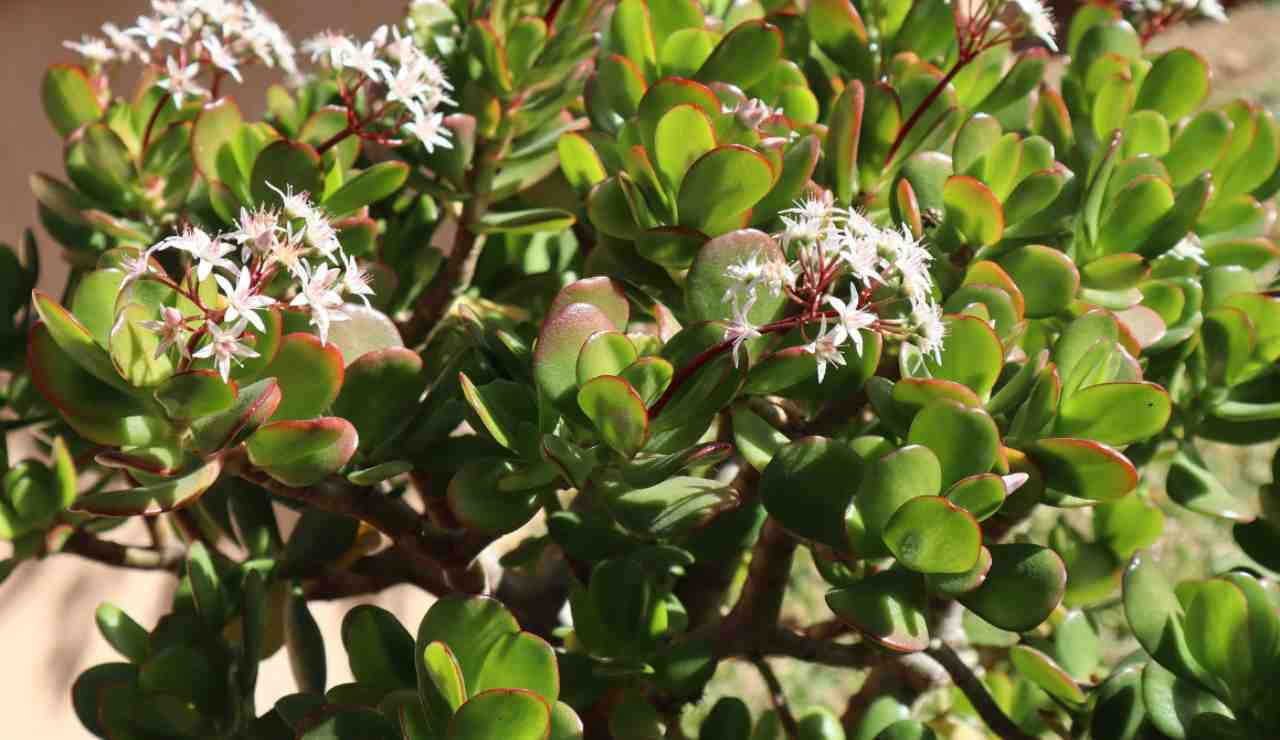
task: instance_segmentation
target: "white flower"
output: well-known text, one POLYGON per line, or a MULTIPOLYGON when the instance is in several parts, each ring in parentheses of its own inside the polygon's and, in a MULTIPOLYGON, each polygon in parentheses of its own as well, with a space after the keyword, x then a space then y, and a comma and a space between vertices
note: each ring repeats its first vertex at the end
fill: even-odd
POLYGON ((200 96, 207 95, 208 91, 201 87, 195 79, 200 70, 200 65, 196 62, 181 68, 173 57, 168 57, 166 61, 167 77, 160 80, 157 84, 168 91, 172 97, 175 107, 181 107, 183 99, 186 95, 200 96))
POLYGON ((128 32, 120 29, 112 23, 106 23, 101 26, 101 30, 115 50, 121 61, 127 61, 136 55, 143 62, 149 61, 149 54, 128 32))
POLYGON ((1194 233, 1190 233, 1165 253, 1167 257, 1174 259, 1191 261, 1202 267, 1208 267, 1210 263, 1204 258, 1205 253, 1198 236, 1194 233))
POLYGON ((840 241, 839 257, 848 267, 853 277, 865 285, 885 282, 881 273, 885 263, 878 253, 877 247, 872 238, 854 233, 847 225, 840 241))
POLYGON ((1199 0, 1196 2, 1193 1, 1196 9, 1200 15, 1215 21, 1224 23, 1227 22, 1227 16, 1223 5, 1217 0, 1199 0))
POLYGON ((824 221, 830 216, 833 209, 834 197, 830 191, 822 191, 816 194, 811 194, 791 208, 782 211, 783 214, 794 215, 801 219, 815 221, 824 221))
POLYGON ((187 355, 188 349, 184 340, 184 335, 186 331, 185 320, 180 310, 172 307, 164 306, 160 308, 161 316, 160 320, 148 320, 139 322, 140 326, 157 334, 160 339, 154 357, 159 358, 165 354, 170 347, 177 347, 183 356, 187 355))
MULTIPOLYGON (((848 303, 833 295, 827 296, 826 301, 838 314, 839 322, 834 331, 843 331, 853 343, 860 355, 863 348, 861 331, 874 326, 878 320, 878 316, 872 312, 861 310, 858 306, 858 297, 855 289, 851 287, 850 299, 848 303)), ((843 342, 837 341, 837 345, 843 342)))
POLYGON ((241 267, 234 287, 223 275, 215 275, 215 280, 222 291, 227 303, 224 319, 229 322, 241 317, 260 332, 265 332, 265 324, 256 312, 277 302, 273 298, 261 294, 256 291, 251 270, 247 267, 241 267))
POLYGON ((312 270, 309 264, 302 260, 299 277, 302 283, 302 289, 289 304, 294 307, 306 306, 310 308, 312 322, 317 328, 322 343, 326 343, 330 322, 344 320, 349 317, 341 310, 343 301, 335 286, 339 276, 339 271, 322 263, 312 270))
POLYGON ((914 344, 923 354, 932 356, 937 362, 941 362, 941 354, 946 334, 946 326, 943 320, 940 307, 935 304, 919 305, 912 311, 911 322, 915 333, 914 344))
POLYGON ((344 290, 347 294, 360 297, 366 307, 371 307, 367 297, 375 293, 370 283, 370 278, 366 270, 359 266, 355 258, 343 255, 344 267, 342 281, 344 290))
POLYGON ((764 120, 774 113, 765 102, 757 98, 752 98, 738 103, 732 111, 738 123, 745 128, 753 130, 757 129, 764 120))
POLYGON ((732 350, 735 367, 739 365, 741 352, 746 342, 758 337, 762 336, 757 327, 753 324, 748 315, 757 299, 755 291, 748 291, 745 303, 740 302, 741 296, 739 291, 732 291, 732 305, 733 315, 727 335, 732 341, 732 350))
POLYGON ((268 181, 267 186, 281 197, 283 214, 292 219, 308 219, 312 214, 314 209, 311 203, 309 194, 305 191, 294 193, 291 185, 287 184, 283 192, 268 181))
POLYGON ((234 271, 237 267, 225 256, 234 249, 231 245, 209 236, 206 232, 196 227, 190 227, 180 235, 169 238, 157 245, 157 249, 172 247, 188 253, 197 260, 197 279, 203 282, 216 267, 234 271))
POLYGON ((89 61, 104 63, 112 61, 117 57, 118 51, 101 38, 84 35, 79 42, 69 40, 63 42, 63 46, 79 54, 89 61))
POLYGON ((313 210, 306 218, 304 234, 306 242, 331 261, 335 261, 334 254, 341 246, 335 230, 325 215, 317 210, 313 210))
POLYGON ((201 44, 208 55, 210 63, 217 68, 227 73, 238 82, 243 82, 242 76, 238 68, 238 60, 219 39, 209 33, 202 38, 201 44))
POLYGON ((329 66, 338 67, 348 47, 353 46, 353 42, 345 35, 330 30, 326 30, 309 38, 302 43, 303 52, 310 55, 310 60, 314 63, 324 59, 329 66))
POLYGON ((1027 32, 1043 41, 1053 52, 1058 50, 1055 40, 1056 24, 1051 12, 1040 0, 1013 0, 1014 5, 1022 15, 1027 32))
POLYGON ((284 238, 275 240, 272 244, 266 260, 266 265, 277 264, 284 265, 294 276, 301 276, 303 264, 302 258, 309 249, 303 242, 304 230, 295 231, 292 225, 287 225, 284 232, 284 238))
POLYGON ((241 207, 236 231, 227 234, 227 238, 242 245, 242 259, 247 260, 254 253, 266 255, 270 253, 282 230, 278 223, 278 212, 265 206, 251 212, 241 207))
POLYGON ((170 41, 177 44, 182 44, 182 37, 174 31, 178 21, 174 18, 156 18, 145 16, 139 16, 134 27, 129 29, 124 33, 141 38, 148 48, 153 48, 161 41, 170 41))
POLYGON ((234 359, 240 365, 240 358, 252 358, 260 356, 257 352, 239 340, 244 331, 247 321, 243 318, 226 331, 211 321, 205 323, 211 341, 191 355, 196 358, 212 358, 224 382, 228 382, 231 363, 234 359))
POLYGON ((151 250, 143 250, 136 256, 126 256, 121 263, 125 276, 120 285, 120 290, 140 279, 144 274, 156 272, 155 268, 151 263, 151 250))
POLYGON ((819 384, 823 382, 828 364, 838 367, 844 366, 846 362, 839 345, 844 340, 843 331, 838 328, 828 333, 826 317, 822 316, 819 335, 813 342, 804 346, 804 350, 814 356, 817 363, 817 376, 819 384))
POLYGON ((437 112, 433 113, 416 113, 410 123, 404 126, 405 133, 419 140, 430 154, 437 147, 451 149, 452 145, 450 141, 451 130, 443 125, 443 113, 437 112))
POLYGON ((376 46, 372 40, 361 46, 357 46, 353 43, 344 47, 335 67, 343 67, 355 70, 372 79, 379 79, 390 71, 389 65, 384 61, 378 58, 376 46))
MULTIPOLYGON (((725 269, 727 275, 739 283, 754 295, 757 286, 764 285, 775 296, 780 294, 784 287, 794 286, 795 275, 788 264, 781 260, 761 259, 761 253, 757 251, 733 264, 728 265, 725 269)), ((730 298, 730 293, 734 292, 735 287, 726 292, 726 299, 730 298)))
POLYGON ((888 253, 890 262, 901 278, 903 291, 914 305, 922 305, 932 299, 933 279, 928 269, 933 256, 915 239, 904 228, 900 231, 888 230, 882 232, 882 245, 888 253))
POLYGON ((449 138, 450 130, 443 125, 443 115, 439 112, 416 117, 406 128, 409 134, 421 141, 428 152, 433 152, 436 147, 447 148, 452 148, 449 138))

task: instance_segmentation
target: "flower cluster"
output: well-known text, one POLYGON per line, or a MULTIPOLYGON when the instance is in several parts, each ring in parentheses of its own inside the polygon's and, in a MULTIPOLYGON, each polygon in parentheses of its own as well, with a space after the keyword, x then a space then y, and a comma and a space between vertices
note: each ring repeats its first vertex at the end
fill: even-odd
POLYGON ((392 144, 400 144, 405 137, 417 138, 430 153, 437 147, 450 148, 449 131, 443 124, 444 114, 438 110, 442 104, 457 105, 449 96, 452 86, 438 63, 414 45, 411 20, 409 33, 402 33, 399 27, 383 26, 374 31, 370 39, 361 43, 343 34, 327 31, 306 40, 301 46, 314 62, 334 74, 356 133, 362 137, 392 144), (367 107, 363 113, 357 110, 357 103, 367 107))
POLYGON ((294 49, 285 31, 248 0, 152 0, 152 15, 139 16, 134 25, 123 29, 109 22, 101 26, 102 36, 85 36, 79 41, 68 41, 63 44, 95 65, 136 60, 155 66, 161 74, 158 84, 168 91, 175 105, 180 107, 188 97, 201 98, 216 95, 217 84, 226 76, 241 81, 241 67, 255 63, 279 68, 291 75, 297 74, 294 49), (209 87, 200 82, 201 73, 208 74, 209 87))
POLYGON ((930 252, 905 228, 879 228, 856 210, 835 207, 830 192, 812 196, 783 213, 784 230, 777 236, 787 261, 771 260, 755 253, 729 266, 726 272, 735 281, 725 297, 734 310, 730 333, 736 361, 744 343, 767 332, 799 327, 809 340, 804 349, 816 358, 819 383, 824 379, 827 367, 845 365, 844 345, 850 343, 861 353, 863 329, 911 342, 923 353, 939 356, 945 334, 941 310, 934 298, 930 252), (754 325, 748 315, 764 291, 776 295, 784 293, 800 308, 795 316, 763 326, 754 325), (811 337, 807 330, 817 323, 818 333, 811 337), (847 285, 848 300, 837 293, 847 285))
POLYGON ((1194 17, 1202 17, 1218 22, 1227 22, 1227 15, 1221 0, 1126 0, 1123 4, 1132 16, 1143 37, 1148 39, 1171 26, 1194 17))
POLYGON ((987 49, 1000 44, 1010 43, 1020 38, 1031 37, 1038 39, 1054 52, 1058 50, 1055 38, 1057 23, 1049 7, 1041 0, 962 0, 954 5, 958 38, 963 56, 974 57, 987 49))
POLYGON ((327 342, 330 323, 348 319, 345 296, 367 302, 373 291, 367 274, 354 259, 343 252, 335 230, 324 212, 312 204, 308 193, 284 189, 280 208, 241 209, 236 230, 214 236, 193 225, 125 261, 125 286, 141 279, 165 283, 196 306, 197 313, 185 314, 177 308, 163 307, 159 319, 141 323, 160 338, 156 356, 177 350, 187 365, 193 359, 209 358, 226 381, 232 364, 258 355, 244 340, 246 330, 267 331, 260 312, 278 303, 268 292, 282 267, 292 286, 274 290, 279 294, 295 293, 288 306, 307 310, 322 342, 327 342), (174 282, 157 265, 153 256, 168 249, 186 254, 188 267, 183 279, 174 282), (203 300, 199 284, 206 284, 211 276, 217 288, 217 300, 203 300))

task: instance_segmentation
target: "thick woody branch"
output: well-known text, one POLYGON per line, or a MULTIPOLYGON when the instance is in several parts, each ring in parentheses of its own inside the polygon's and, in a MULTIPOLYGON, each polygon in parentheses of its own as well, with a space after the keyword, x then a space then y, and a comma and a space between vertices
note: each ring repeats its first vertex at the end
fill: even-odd
POLYGON ((182 548, 174 547, 150 548, 125 545, 113 541, 100 539, 85 531, 77 529, 71 533, 59 548, 59 552, 75 554, 90 560, 113 566, 132 569, 177 572, 185 559, 185 552, 182 548))
POLYGON ((796 540, 771 519, 766 519, 754 549, 745 584, 737 602, 717 630, 725 653, 760 653, 776 634, 783 598, 786 592, 793 558, 797 545, 796 540))
MULTIPOLYGON (((412 566, 410 561, 398 547, 392 547, 375 554, 359 559, 348 568, 338 570, 326 569, 305 582, 304 589, 306 597, 311 600, 328 600, 376 593, 396 585, 410 583, 432 594, 441 595, 452 590, 440 569, 419 569, 412 566)), ((307 574, 298 574, 305 579, 307 574)))

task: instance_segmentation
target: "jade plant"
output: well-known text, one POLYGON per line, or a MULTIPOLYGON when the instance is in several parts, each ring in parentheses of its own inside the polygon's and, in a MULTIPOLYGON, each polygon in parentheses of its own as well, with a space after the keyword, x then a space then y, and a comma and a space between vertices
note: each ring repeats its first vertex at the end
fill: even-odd
POLYGON ((64 150, 63 172, 30 177, 46 242, 0 248, 4 431, 28 436, 29 459, 3 459, 0 535, 13 545, 1 571, 64 554, 176 579, 171 611, 149 626, 104 603, 95 622, 120 659, 84 671, 70 689, 76 714, 91 734, 111 738, 643 739, 1248 738, 1280 734, 1273 698, 1280 646, 1274 578, 1280 567, 1280 509, 1274 484, 1253 499, 1215 477, 1204 442, 1250 445, 1280 438, 1280 319, 1271 198, 1280 187, 1280 127, 1271 111, 1243 99, 1208 108, 1210 68, 1192 49, 1148 50, 1148 41, 1176 22, 1223 15, 1216 1, 1084 5, 1061 27, 1036 0, 761 0, 420 1, 365 40, 330 31, 297 45, 257 7, 241 0, 178 0, 65 46, 81 58, 49 67, 39 93, 64 150), (1230 526, 1249 567, 1170 588, 1156 558, 1164 525, 1160 488, 1180 507, 1230 526), (321 632, 309 603, 374 593, 407 583, 438 598, 416 628, 371 603, 352 608, 337 635, 321 632), (792 707, 778 670, 787 660, 820 664, 862 683, 844 706, 792 707), (703 698, 719 668, 760 673, 770 705, 703 698), (257 119, 235 102, 236 85, 251 66, 279 75, 257 119), (259 662, 283 649, 297 686, 261 705, 259 662), (354 680, 338 684, 326 676, 325 641, 342 641, 354 680), (60 290, 35 289, 56 243, 70 273, 60 290), (786 609, 796 575, 823 590, 809 610, 786 609))

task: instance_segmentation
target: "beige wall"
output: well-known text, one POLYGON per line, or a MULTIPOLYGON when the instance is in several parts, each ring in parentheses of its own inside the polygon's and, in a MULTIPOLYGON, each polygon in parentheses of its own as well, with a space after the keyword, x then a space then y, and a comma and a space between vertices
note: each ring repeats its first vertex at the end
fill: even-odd
MULTIPOLYGON (((68 690, 77 673, 96 663, 117 659, 96 631, 92 611, 104 599, 114 602, 149 628, 166 609, 172 578, 144 573, 126 573, 64 556, 21 566, 0 588, 0 716, 5 717, 0 737, 60 740, 89 737, 72 715, 68 690)), ((123 26, 148 7, 144 0, 43 0, 0 0, 0 90, 5 95, 0 117, 0 240, 17 244, 24 228, 35 223, 35 206, 27 185, 28 172, 42 170, 61 175, 61 144, 44 120, 37 93, 44 66, 55 61, 73 61, 73 55, 61 47, 61 41, 95 31, 104 20, 123 26)), ((297 42, 326 26, 364 35, 380 23, 396 19, 403 4, 398 0, 355 0, 347 2, 320 0, 260 0, 259 5, 273 15, 297 42)), ((336 627, 351 602, 320 605, 315 610, 327 636, 331 683, 349 679, 336 627)), ((258 695, 259 707, 269 707, 279 695, 292 690, 287 663, 282 652, 264 664, 258 695)), ((380 600, 394 605, 406 623, 414 626, 427 605, 424 596, 406 588, 394 589, 380 600)), ((272 79, 257 71, 251 73, 242 89, 231 91, 249 110, 259 110, 263 89, 272 79)), ((63 276, 52 241, 42 238, 44 273, 42 285, 58 290, 63 276)), ((131 530, 121 538, 143 543, 141 531, 131 530)))

